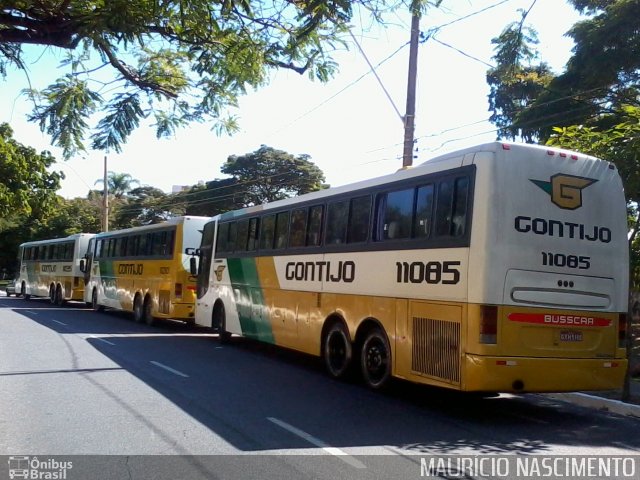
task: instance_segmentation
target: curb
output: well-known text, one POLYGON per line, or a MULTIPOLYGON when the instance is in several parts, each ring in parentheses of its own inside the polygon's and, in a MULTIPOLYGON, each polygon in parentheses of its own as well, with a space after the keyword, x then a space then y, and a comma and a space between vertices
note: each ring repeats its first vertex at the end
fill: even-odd
POLYGON ((588 394, 582 393, 556 393, 554 394, 543 394, 544 397, 562 401, 585 407, 606 411, 620 415, 636 417, 640 418, 640 405, 630 404, 617 400, 609 399, 588 394))

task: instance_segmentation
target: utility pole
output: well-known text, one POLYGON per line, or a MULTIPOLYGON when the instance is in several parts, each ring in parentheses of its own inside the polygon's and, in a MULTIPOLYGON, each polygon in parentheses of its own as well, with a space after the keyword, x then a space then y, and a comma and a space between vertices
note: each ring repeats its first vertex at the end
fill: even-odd
POLYGON ((108 185, 107 160, 107 156, 105 154, 104 158, 104 162, 103 183, 104 186, 103 191, 103 222, 102 229, 104 233, 109 231, 109 216, 108 185))
POLYGON ((404 137, 403 160, 403 169, 412 166, 413 160, 414 141, 415 119, 416 86, 418 51, 419 38, 420 8, 417 0, 412 1, 412 15, 410 45, 406 111, 404 118, 404 137))

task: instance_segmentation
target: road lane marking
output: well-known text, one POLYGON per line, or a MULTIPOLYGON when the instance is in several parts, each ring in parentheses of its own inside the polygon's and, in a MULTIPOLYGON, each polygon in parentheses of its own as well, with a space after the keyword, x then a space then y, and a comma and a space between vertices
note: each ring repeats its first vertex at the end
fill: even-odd
POLYGON ((154 364, 154 365, 164 369, 174 374, 185 378, 189 378, 189 375, 183 373, 159 362, 155 361, 150 361, 150 363, 154 364))
POLYGON ((362 469, 366 469, 365 465, 352 456, 340 449, 335 447, 331 447, 329 444, 285 422, 274 417, 267 417, 268 420, 282 428, 316 446, 333 455, 338 457, 346 463, 355 468, 362 469))
POLYGON ((36 315, 40 314, 31 310, 26 310, 24 311, 30 314, 36 315))
POLYGON ((52 321, 64 326, 67 326, 67 324, 57 320, 53 319, 51 319, 52 321))
POLYGON ((111 342, 107 340, 106 339, 91 335, 87 338, 95 339, 102 342, 106 343, 110 345, 115 346, 116 344, 111 342))

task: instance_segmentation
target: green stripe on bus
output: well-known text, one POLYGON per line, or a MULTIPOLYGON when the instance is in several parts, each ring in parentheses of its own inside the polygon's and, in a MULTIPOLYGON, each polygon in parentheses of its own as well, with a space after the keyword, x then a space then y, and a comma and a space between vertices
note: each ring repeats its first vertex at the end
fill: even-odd
POLYGON ((264 342, 275 343, 268 312, 265 306, 264 298, 254 258, 228 258, 227 263, 231 282, 235 297, 236 305, 243 335, 264 342))

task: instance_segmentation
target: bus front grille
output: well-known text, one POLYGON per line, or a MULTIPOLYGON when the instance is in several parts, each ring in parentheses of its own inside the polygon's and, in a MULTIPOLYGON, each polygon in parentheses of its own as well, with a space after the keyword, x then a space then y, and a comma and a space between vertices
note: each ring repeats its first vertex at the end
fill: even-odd
POLYGON ((413 317, 412 371, 434 377, 452 383, 460 383, 460 323, 453 321, 438 320, 429 318, 413 317))

